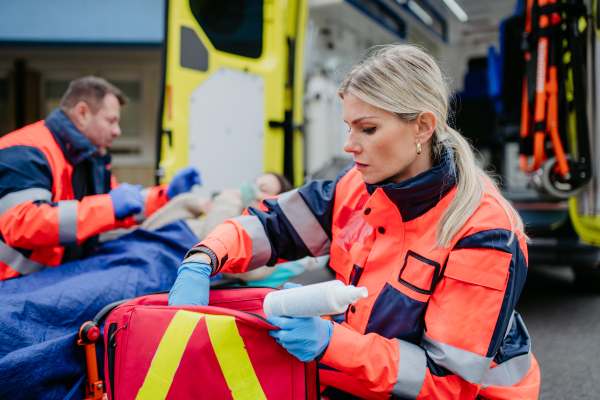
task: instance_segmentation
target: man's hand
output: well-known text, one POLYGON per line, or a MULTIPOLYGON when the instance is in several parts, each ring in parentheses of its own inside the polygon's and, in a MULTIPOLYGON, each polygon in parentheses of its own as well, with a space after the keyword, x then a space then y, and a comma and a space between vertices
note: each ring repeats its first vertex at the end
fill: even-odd
POLYGON ((201 185, 200 174, 196 168, 192 167, 185 167, 176 172, 173 177, 170 183, 166 193, 169 200, 179 194, 189 192, 192 187, 196 184, 201 185))
POLYGON ((110 190, 108 194, 110 195, 113 205, 114 212, 116 219, 121 220, 127 217, 142 211, 144 203, 144 201, 140 193, 142 189, 142 185, 133 185, 126 183, 122 183, 114 189, 110 190))

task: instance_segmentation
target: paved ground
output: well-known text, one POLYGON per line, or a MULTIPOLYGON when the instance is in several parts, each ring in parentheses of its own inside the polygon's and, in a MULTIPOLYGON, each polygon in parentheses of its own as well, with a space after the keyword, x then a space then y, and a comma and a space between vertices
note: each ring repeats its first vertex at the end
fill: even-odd
MULTIPOLYGON (((526 285, 516 310, 521 313, 532 338, 532 349, 540 365, 542 380, 539 400, 600 400, 600 296, 580 292, 573 286, 573 275, 570 268, 542 267, 532 267, 529 272, 526 285)), ((307 284, 332 279, 325 269, 305 273, 293 280, 299 283, 307 284)))
POLYGON ((600 399, 600 295, 579 292, 573 285, 573 276, 570 268, 532 267, 529 272, 525 288, 517 306, 532 337, 532 350, 540 365, 542 382, 539 400, 600 399))

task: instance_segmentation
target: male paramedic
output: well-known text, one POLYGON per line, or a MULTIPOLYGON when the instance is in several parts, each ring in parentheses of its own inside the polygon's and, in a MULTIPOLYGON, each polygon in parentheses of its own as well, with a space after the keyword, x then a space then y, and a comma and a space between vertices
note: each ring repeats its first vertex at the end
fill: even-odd
POLYGON ((58 107, 45 119, 8 134, 0 138, 0 281, 33 273, 68 262, 85 258, 98 246, 98 234, 114 229, 129 227, 145 219, 176 195, 190 190, 194 184, 201 184, 197 169, 188 167, 176 172, 170 184, 144 189, 140 185, 118 184, 111 172, 109 150, 114 139, 122 134, 119 125, 120 107, 128 102, 128 98, 117 88, 103 79, 91 76, 72 80, 58 107))

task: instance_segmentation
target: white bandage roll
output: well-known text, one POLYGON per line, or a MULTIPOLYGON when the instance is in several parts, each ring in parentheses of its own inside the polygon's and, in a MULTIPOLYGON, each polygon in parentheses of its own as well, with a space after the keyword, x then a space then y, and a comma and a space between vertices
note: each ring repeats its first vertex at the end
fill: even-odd
POLYGON ((271 292, 265 297, 263 308, 267 317, 274 316, 282 316, 304 318, 313 316, 317 316, 337 314, 345 312, 349 305, 360 299, 368 297, 368 290, 364 287, 357 287, 350 285, 346 286, 340 280, 334 280, 316 284, 271 292))

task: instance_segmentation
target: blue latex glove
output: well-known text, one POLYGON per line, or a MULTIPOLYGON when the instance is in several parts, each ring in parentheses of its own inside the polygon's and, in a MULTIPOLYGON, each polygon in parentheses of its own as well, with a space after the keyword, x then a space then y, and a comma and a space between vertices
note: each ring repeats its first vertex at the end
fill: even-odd
POLYGON ((120 220, 124 218, 138 213, 142 211, 144 203, 144 201, 140 193, 142 189, 142 185, 133 185, 126 183, 122 183, 117 187, 109 191, 113 206, 115 217, 120 220))
MULTIPOLYGON (((333 325, 331 321, 323 319, 317 316, 306 318, 297 318, 277 317, 273 316, 268 318, 268 322, 282 330, 279 331, 271 330, 270 335, 276 339, 288 352, 304 362, 310 362, 323 352, 330 342, 333 330, 333 325)), ((301 285, 289 282, 284 285, 284 289, 288 289, 301 286, 301 285)))
POLYGON ((304 362, 309 362, 315 359, 328 346, 331 339, 333 329, 333 325, 331 321, 315 316, 308 318, 297 318, 277 317, 273 316, 268 318, 268 322, 280 328, 280 331, 271 330, 270 335, 276 339, 288 352, 304 362))
POLYGON ((210 276, 213 269, 205 261, 193 260, 182 264, 179 269, 177 278, 169 294, 168 305, 195 305, 206 306, 209 304, 210 276))
POLYGON ((169 200, 179 194, 189 192, 193 185, 197 184, 201 186, 200 173, 196 168, 192 167, 186 167, 177 171, 172 178, 166 193, 169 200))
POLYGON ((293 289, 291 288, 301 287, 302 285, 297 283, 291 282, 287 282, 285 283, 284 283, 283 287, 284 291, 286 289, 293 289))

